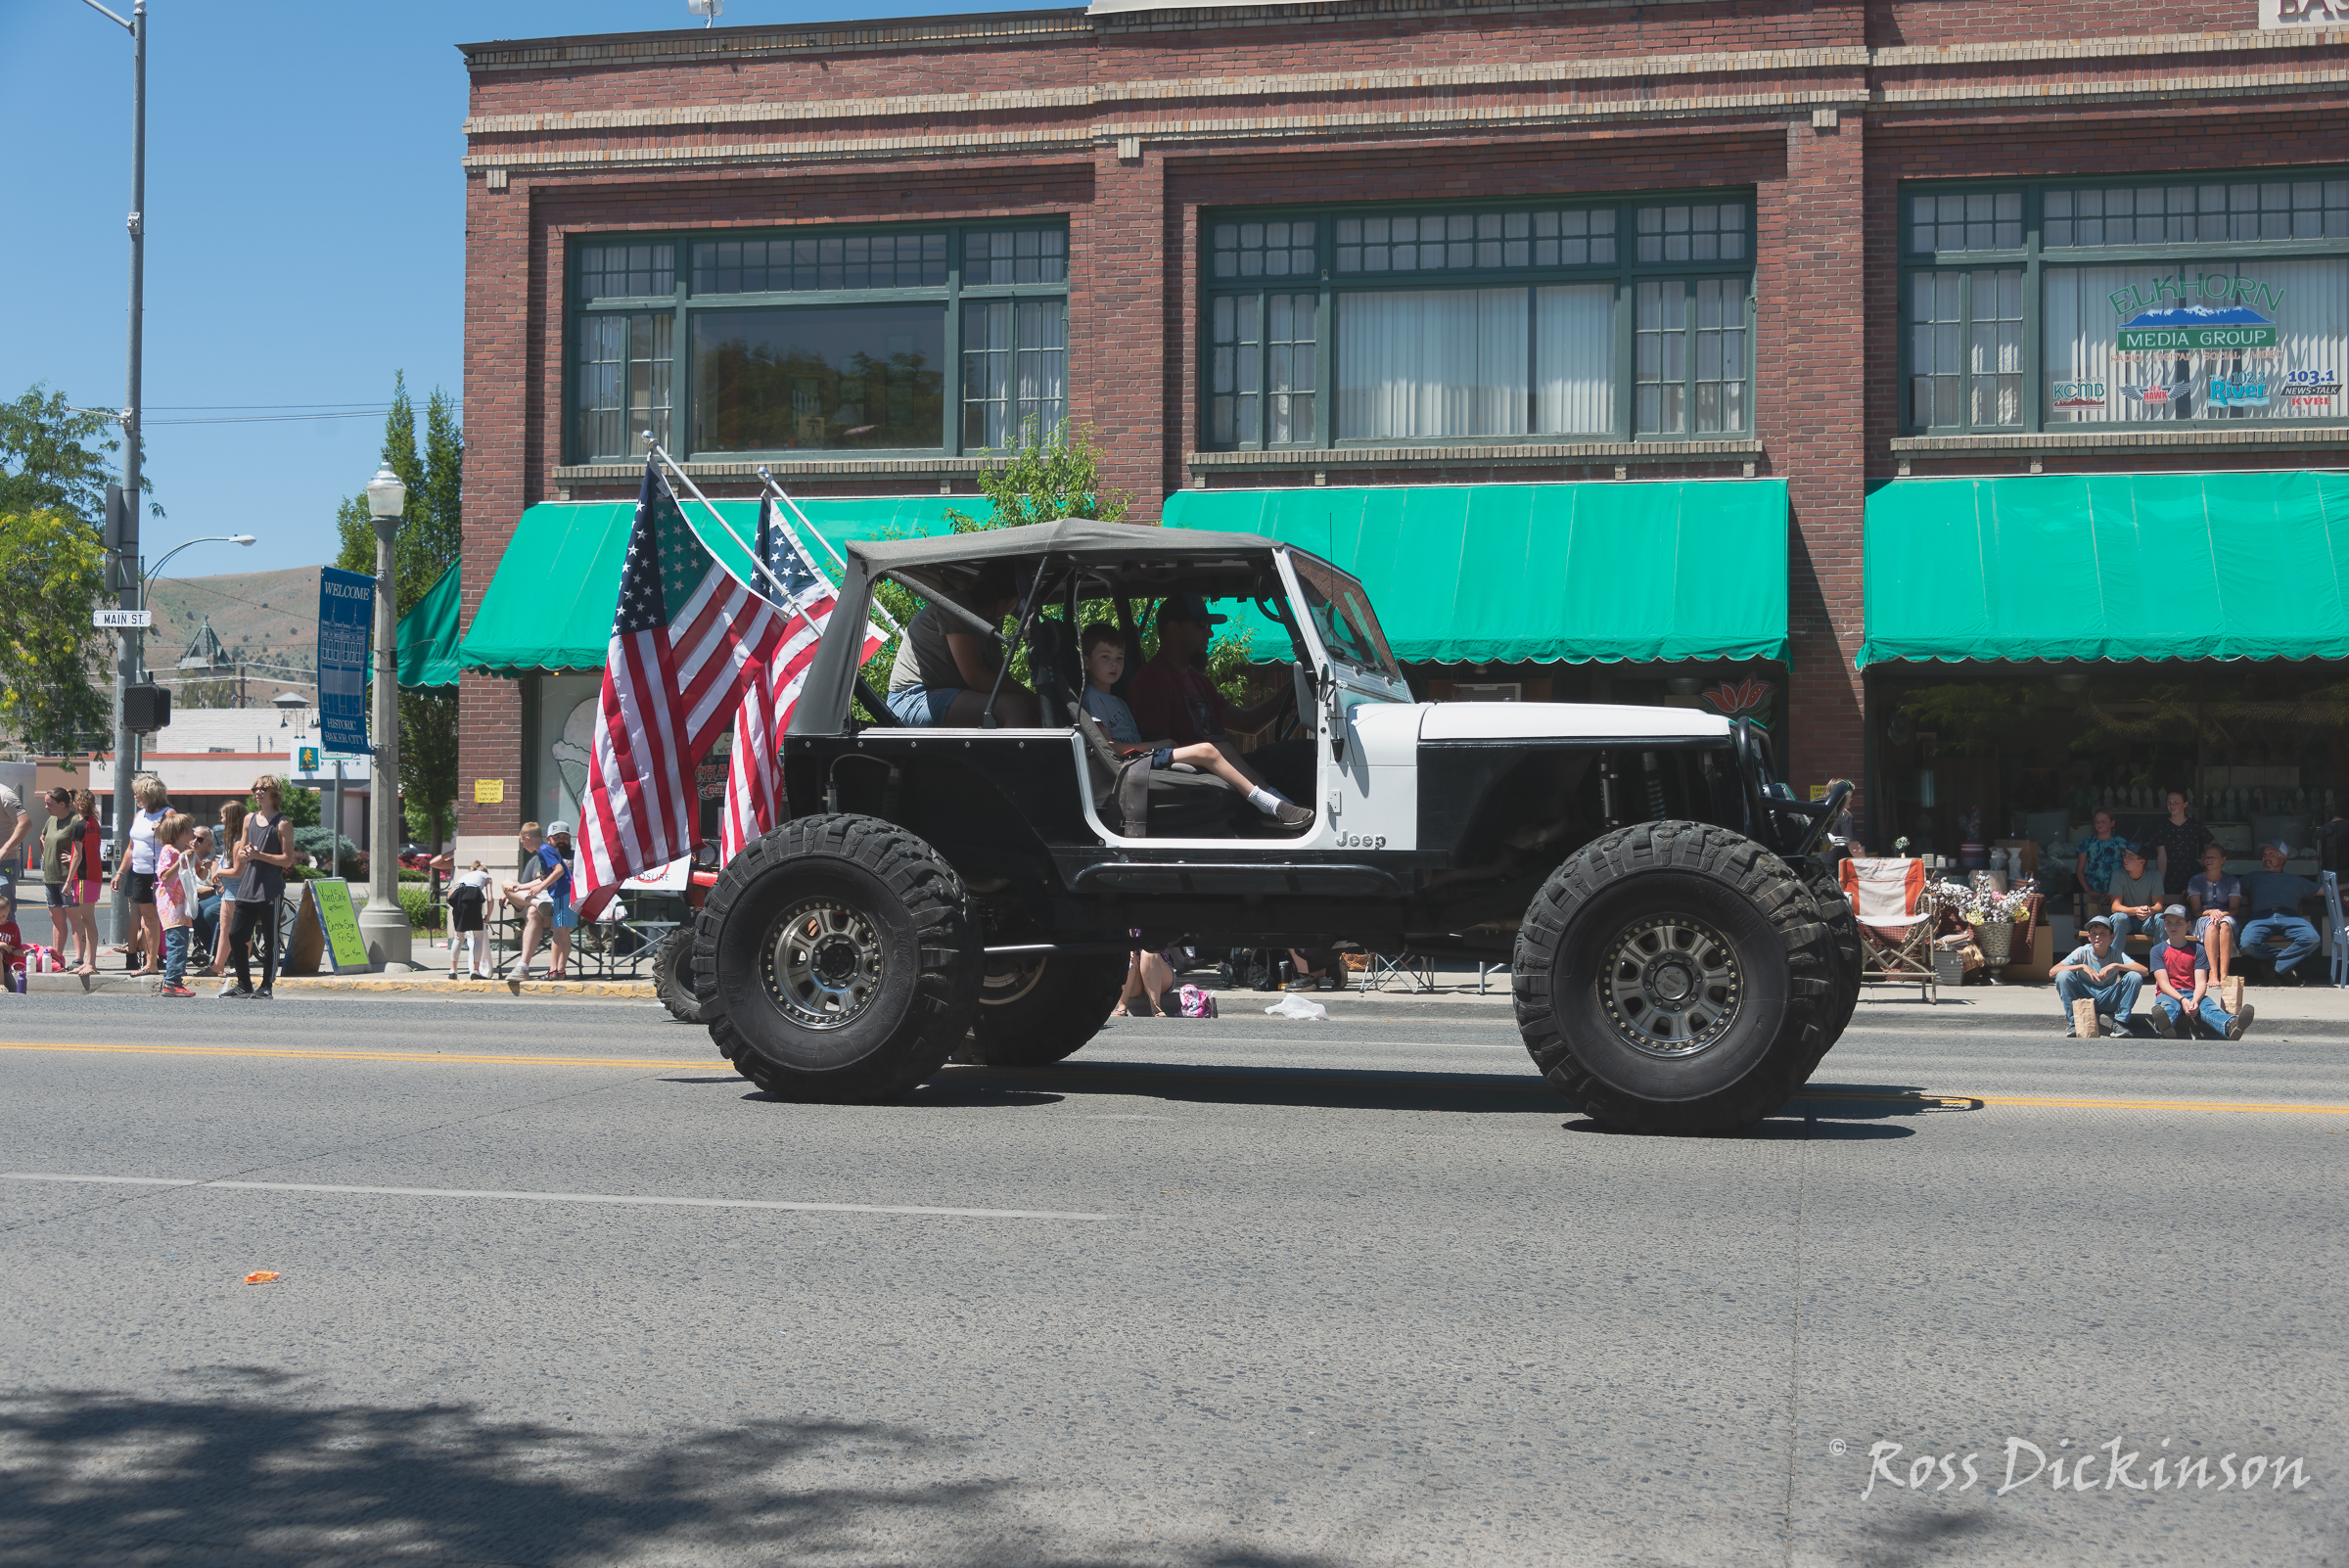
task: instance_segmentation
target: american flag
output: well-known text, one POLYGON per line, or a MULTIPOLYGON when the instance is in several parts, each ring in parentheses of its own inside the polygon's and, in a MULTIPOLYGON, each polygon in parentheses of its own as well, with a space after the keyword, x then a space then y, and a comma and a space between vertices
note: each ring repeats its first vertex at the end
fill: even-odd
MULTIPOLYGON (((783 588, 761 576, 758 587, 788 617, 788 623, 763 670, 746 680, 736 718, 720 835, 721 857, 728 861, 752 840, 777 825, 782 818, 783 775, 781 741, 837 597, 830 582, 808 562, 775 515, 772 498, 761 499, 757 550, 783 588)), ((873 655, 886 639, 868 621, 859 664, 873 655)))
POLYGON ((750 589, 717 561, 697 537, 653 459, 648 460, 623 569, 604 674, 589 787, 581 809, 579 904, 582 917, 592 917, 625 877, 690 853, 697 833, 695 768, 734 715, 747 672, 764 669, 785 635, 787 615, 774 601, 750 589))

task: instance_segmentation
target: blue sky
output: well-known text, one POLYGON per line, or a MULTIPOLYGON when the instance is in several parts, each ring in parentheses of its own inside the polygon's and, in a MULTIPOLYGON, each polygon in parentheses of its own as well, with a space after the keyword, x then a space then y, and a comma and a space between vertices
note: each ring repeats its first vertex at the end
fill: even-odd
MULTIPOLYGON (((150 0, 145 397, 149 419, 148 469, 167 517, 146 529, 150 560, 185 538, 243 531, 259 535, 254 549, 201 545, 173 563, 172 576, 317 564, 334 555, 334 509, 375 472, 382 417, 164 425, 332 404, 382 408, 401 368, 418 402, 437 385, 461 393, 463 259, 462 135, 467 87, 457 42, 699 25, 681 0, 409 0, 388 6, 344 0, 150 0)), ((78 0, 0 0, 0 145, 8 148, 9 243, 0 247, 0 397, 43 381, 84 407, 118 407, 123 396, 130 161, 128 34, 78 0)), ((1004 8, 889 0, 729 0, 720 25, 766 24, 1004 8)))

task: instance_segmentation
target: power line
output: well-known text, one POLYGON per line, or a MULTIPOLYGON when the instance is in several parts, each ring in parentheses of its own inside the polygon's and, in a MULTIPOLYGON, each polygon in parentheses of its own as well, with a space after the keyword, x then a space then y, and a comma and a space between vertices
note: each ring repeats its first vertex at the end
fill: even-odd
POLYGON ((150 427, 235 423, 310 421, 383 417, 391 411, 379 408, 338 413, 312 413, 210 416, 205 417, 152 419, 143 422, 150 427))

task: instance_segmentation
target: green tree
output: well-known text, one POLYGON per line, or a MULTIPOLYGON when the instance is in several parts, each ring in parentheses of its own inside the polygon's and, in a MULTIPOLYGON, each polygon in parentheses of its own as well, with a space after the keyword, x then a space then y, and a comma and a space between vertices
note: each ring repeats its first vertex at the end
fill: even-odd
MULTIPOLYGON (((423 449, 418 448, 415 411, 401 374, 397 375, 381 458, 406 486, 406 499, 394 549, 393 595, 396 615, 405 616, 461 555, 463 439, 453 401, 439 389, 427 401, 423 449)), ((437 845, 443 841, 457 793, 457 712, 454 694, 404 693, 399 697, 400 758, 406 830, 437 845)), ((372 576, 377 562, 373 520, 363 495, 345 498, 336 516, 342 547, 336 565, 372 576)))
MULTIPOLYGON (((102 527, 106 484, 118 477, 116 416, 74 409, 62 392, 46 392, 38 382, 18 399, 0 404, 0 515, 41 511, 66 513, 94 528, 102 527)), ((164 511, 153 502, 154 482, 142 472, 142 491, 149 497, 151 516, 161 519, 164 511)))
POLYGON ((102 745, 111 721, 111 703, 97 683, 102 671, 105 639, 91 627, 92 611, 105 597, 104 550, 96 531, 84 522, 56 510, 0 511, 0 732, 19 739, 35 753, 68 753, 102 745))
MULTIPOLYGON (((987 454, 999 462, 977 476, 980 489, 991 506, 991 516, 984 521, 954 509, 946 514, 958 532, 1081 517, 1103 522, 1120 522, 1133 505, 1130 493, 1106 485, 1101 473, 1104 452, 1091 426, 1077 426, 1064 418, 1038 439, 987 454)), ((1027 434, 1036 434, 1033 418, 1027 434)))

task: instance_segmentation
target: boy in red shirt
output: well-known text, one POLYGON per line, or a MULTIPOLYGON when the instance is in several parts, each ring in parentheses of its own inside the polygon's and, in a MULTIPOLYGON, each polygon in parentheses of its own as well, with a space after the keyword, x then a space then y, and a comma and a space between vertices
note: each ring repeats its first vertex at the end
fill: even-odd
POLYGON ((0 985, 11 991, 17 990, 21 984, 20 977, 28 953, 16 918, 17 908, 13 888, 0 884, 0 985))
POLYGON ((2163 914, 2165 940, 2152 948, 2145 961, 2158 992, 2149 1011, 2155 1033, 2170 1038, 2191 1033, 2191 1025, 2183 1021, 2189 1013, 2215 1034, 2227 1039, 2239 1039, 2252 1021, 2255 1009, 2247 1004, 2231 1018, 2208 988, 2208 959, 2201 945, 2192 939, 2190 919, 2182 905, 2172 904, 2163 914))

